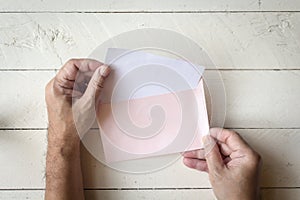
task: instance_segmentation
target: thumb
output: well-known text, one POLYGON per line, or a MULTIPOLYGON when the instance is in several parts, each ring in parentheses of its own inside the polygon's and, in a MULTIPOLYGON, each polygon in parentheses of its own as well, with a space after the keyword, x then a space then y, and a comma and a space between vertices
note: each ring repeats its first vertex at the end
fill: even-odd
POLYGON ((215 140, 209 135, 207 135, 202 138, 204 146, 205 154, 205 156, 209 172, 217 172, 221 170, 224 166, 224 165, 221 154, 220 153, 218 145, 217 145, 215 140))
POLYGON ((95 98, 95 101, 97 101, 103 88, 104 79, 109 75, 110 71, 110 70, 109 66, 105 65, 103 65, 96 69, 92 77, 84 94, 84 96, 95 98))

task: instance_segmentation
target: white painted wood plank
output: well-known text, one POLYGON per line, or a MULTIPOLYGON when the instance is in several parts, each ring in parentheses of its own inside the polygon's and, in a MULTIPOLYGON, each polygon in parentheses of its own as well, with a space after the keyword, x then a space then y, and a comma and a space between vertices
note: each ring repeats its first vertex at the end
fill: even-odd
POLYGON ((297 188, 300 184, 300 158, 297 152, 299 147, 300 137, 300 131, 293 129, 289 129, 257 130, 237 130, 245 139, 255 149, 262 155, 263 161, 262 178, 261 185, 265 187, 293 187, 297 185, 297 188))
MULTIPOLYGON (((46 131, 2 131, 0 133, 0 163, 5 163, 0 166, 0 189, 23 189, 44 188, 44 171, 46 144, 46 131)), ((84 148, 82 151, 82 165, 84 176, 84 183, 85 187, 90 189, 95 188, 209 188, 210 186, 207 175, 185 167, 180 159, 173 164, 156 172, 145 174, 137 174, 123 173, 104 166, 90 155, 84 148)), ((262 155, 264 162, 264 166, 262 172, 262 181, 261 186, 266 187, 300 187, 300 160, 297 152, 299 152, 300 130, 292 129, 242 129, 238 130, 255 149, 262 155)), ((90 133, 94 136, 98 135, 96 131, 90 133)))
MULTIPOLYGON (((16 14, 0 14, 0 68, 5 69, 59 68, 61 64, 71 57, 86 57, 99 45, 110 38, 127 31, 144 28, 157 28, 170 30, 178 32, 190 38, 203 47, 217 66, 224 69, 259 69, 263 68, 274 69, 300 68, 300 28, 299 13, 278 13, 172 13, 167 14, 157 13, 152 14, 138 13, 124 14, 120 13, 90 14, 85 13, 65 14, 46 13, 16 14)), ((134 44, 134 40, 128 40, 128 44, 134 44)))
POLYGON ((38 128, 47 126, 47 119, 45 101, 44 89, 48 81, 55 75, 54 71, 44 72, 37 71, 25 72, 13 71, 9 72, 5 71, 0 71, 0 86, 1 90, 0 95, 0 106, 1 104, 0 121, 1 127, 11 128, 18 127, 27 127, 38 128), (16 125, 20 123, 20 126, 16 125))
POLYGON ((100 190, 92 191, 85 191, 85 196, 87 200, 105 199, 106 200, 139 200, 143 199, 160 200, 162 199, 167 200, 184 200, 182 199, 197 200, 201 199, 210 200, 214 200, 216 199, 211 189, 202 189, 200 190, 134 190, 126 191, 114 190, 110 191, 106 190, 98 191, 100 190))
POLYGON ((299 118, 300 114, 300 100, 299 102, 300 94, 300 71, 243 71, 239 72, 227 71, 221 73, 224 82, 226 94, 226 116, 225 125, 226 127, 247 128, 294 128, 300 126, 299 118))
POLYGON ((290 11, 300 11, 300 6, 299 1, 295 0, 249 0, 241 1, 237 0, 223 1, 214 0, 210 1, 184 0, 186 1, 174 0, 163 1, 155 0, 145 0, 147 1, 129 0, 118 1, 92 0, 83 1, 81 0, 69 1, 47 0, 43 1, 33 0, 26 1, 18 0, 7 1, 1 0, 0 2, 1 6, 0 11, 26 11, 24 12, 37 11, 86 11, 109 12, 122 11, 120 12, 152 11, 222 11, 281 11, 285 10, 290 11))
POLYGON ((262 199, 267 200, 280 200, 284 199, 289 200, 298 200, 300 195, 300 189, 266 189, 262 191, 261 195, 262 199))
MULTIPOLYGON (((241 129, 243 130, 238 130, 257 151, 262 155, 264 162, 264 166, 262 172, 262 181, 261 185, 265 187, 298 187, 300 184, 300 161, 297 148, 300 141, 300 131, 292 129, 288 130, 279 129, 251 130, 241 129)), ((192 187, 196 188, 201 187, 210 187, 207 175, 194 170, 187 169, 182 163, 181 158, 172 165, 159 171, 153 173, 140 175, 134 174, 125 174, 120 172, 110 173, 111 169, 105 167, 89 154, 84 153, 83 162, 81 163, 90 163, 83 166, 85 187, 92 188, 97 186, 106 188, 113 187, 132 187, 137 188, 141 187, 152 188, 170 187, 174 188, 181 187, 192 187)))
MULTIPOLYGON (((300 112, 300 77, 300 71, 222 71, 221 74, 224 83, 226 94, 226 115, 225 126, 236 128, 300 128, 299 120, 300 112)), ((0 127, 5 128, 47 128, 47 123, 46 111, 44 99, 44 88, 47 82, 54 76, 54 72, 34 71, 2 71, 0 74, 0 103, 1 107, 0 118, 0 127)), ((206 80, 211 83, 215 80, 212 75, 214 72, 206 70, 205 75, 206 80)), ((213 86, 211 92, 219 92, 213 86)), ((213 99, 216 101, 224 101, 221 99, 213 99)))
MULTIPOLYGON (((85 195, 88 200, 105 199, 110 200, 125 200, 129 199, 134 200, 146 199, 157 200, 163 199, 170 200, 181 200, 185 199, 194 200, 214 200, 216 199, 211 189, 194 189, 190 190, 162 190, 164 191, 154 190, 147 191, 141 190, 135 190, 125 191, 115 190, 109 191, 105 190, 99 191, 100 190, 92 191, 85 191, 85 195)), ((269 189, 261 191, 261 200, 280 200, 284 199, 289 200, 298 200, 300 195, 300 189, 269 189)))
POLYGON ((4 190, 0 191, 0 200, 39 200, 44 199, 44 191, 36 190, 4 190))
MULTIPOLYGON (((195 199, 203 199, 207 200, 211 199, 215 199, 213 193, 211 189, 192 189, 188 190, 128 190, 85 190, 85 196, 86 200, 99 200, 103 199, 108 200, 123 200, 131 199, 132 200, 149 199, 153 200, 158 199, 167 199, 177 200, 187 199, 191 200, 195 199)), ((280 200, 284 199, 289 200, 297 200, 300 195, 300 189, 265 189, 261 191, 262 200, 280 200)), ((39 200, 44 198, 44 191, 26 190, 28 191, 11 190, 13 191, 0 191, 0 200, 16 200, 14 199, 23 200, 23 199, 30 200, 39 200)))
POLYGON ((37 188, 44 187, 44 183, 46 146, 47 146, 46 131, 0 131, 0 174, 0 189, 7 189, 16 188, 20 189, 25 188, 37 188))

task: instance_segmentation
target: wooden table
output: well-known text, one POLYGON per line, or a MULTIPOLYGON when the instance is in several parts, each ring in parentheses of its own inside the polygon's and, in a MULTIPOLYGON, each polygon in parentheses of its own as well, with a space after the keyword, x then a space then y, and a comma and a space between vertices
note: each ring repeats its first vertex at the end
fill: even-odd
MULTIPOLYGON (((204 47, 216 65, 223 78, 227 96, 226 103, 227 110, 225 127, 237 130, 262 155, 264 162, 261 187, 263 199, 282 200, 299 199, 300 193, 300 29, 300 0, 257 0, 205 1, 189 0, 143 1, 135 0, 113 1, 96 0, 80 1, 42 1, 32 0, 24 1, 16 0, 6 1, 0 0, 0 162, 0 199, 43 199, 44 185, 47 124, 44 97, 44 87, 64 62, 73 57, 86 57, 96 47, 109 38, 123 32, 140 28, 160 28, 176 31, 185 35, 204 47)), ((168 167, 154 173, 138 175, 118 172, 104 166, 93 158, 84 148, 82 152, 86 199, 214 199, 207 175, 185 168, 180 160, 168 167)))

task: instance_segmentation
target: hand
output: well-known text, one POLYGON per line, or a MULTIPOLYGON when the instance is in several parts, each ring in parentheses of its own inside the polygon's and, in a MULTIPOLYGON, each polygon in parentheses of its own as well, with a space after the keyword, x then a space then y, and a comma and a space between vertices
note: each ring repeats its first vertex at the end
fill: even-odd
POLYGON ((254 200, 259 199, 259 175, 261 163, 260 155, 253 150, 236 132, 219 128, 211 128, 210 135, 203 137, 204 149, 191 151, 184 153, 184 164, 188 167, 207 172, 214 192, 218 200, 254 200))
POLYGON ((103 86, 104 78, 108 75, 110 71, 109 67, 97 61, 89 59, 72 59, 67 62, 60 70, 56 76, 46 85, 46 100, 49 122, 49 131, 56 140, 67 140, 69 141, 73 139, 79 142, 79 138, 76 132, 83 134, 91 127, 95 119, 95 105, 98 105, 99 97, 103 86), (73 105, 73 111, 72 108, 72 102, 73 98, 78 98, 73 105))
POLYGON ((46 184, 45 199, 84 199, 83 183, 81 174, 82 174, 80 163, 80 137, 86 132, 92 125, 96 117, 96 111, 100 95, 103 85, 104 79, 109 73, 109 68, 98 61, 87 59, 72 59, 66 63, 54 78, 46 85, 46 101, 49 121, 47 154, 46 161, 46 184))

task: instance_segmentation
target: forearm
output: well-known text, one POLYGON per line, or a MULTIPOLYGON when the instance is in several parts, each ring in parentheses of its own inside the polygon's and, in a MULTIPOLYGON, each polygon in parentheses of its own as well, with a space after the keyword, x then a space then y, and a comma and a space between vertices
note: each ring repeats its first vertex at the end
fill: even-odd
POLYGON ((46 187, 45 198, 46 200, 55 199, 76 199, 80 200, 84 199, 82 177, 80 162, 80 140, 76 132, 75 126, 59 125, 54 127, 50 122, 48 132, 48 146, 46 162, 46 187))
POLYGON ((46 185, 45 200, 55 199, 66 200, 71 199, 80 200, 84 199, 82 176, 80 158, 80 139, 75 126, 75 120, 82 119, 77 127, 86 128, 79 132, 82 136, 90 127, 82 124, 95 118, 95 101, 99 99, 103 84, 104 79, 110 72, 109 67, 98 61, 89 59, 71 59, 65 64, 54 78, 46 85, 45 92, 45 98, 47 106, 49 124, 48 135, 48 146, 46 162, 46 185), (86 79, 90 79, 84 94, 78 86, 84 84, 86 79), (73 109, 75 108, 76 117, 74 120, 73 109), (80 82, 77 78, 79 77, 83 78, 80 82), (77 102, 72 102, 75 97, 77 102))

